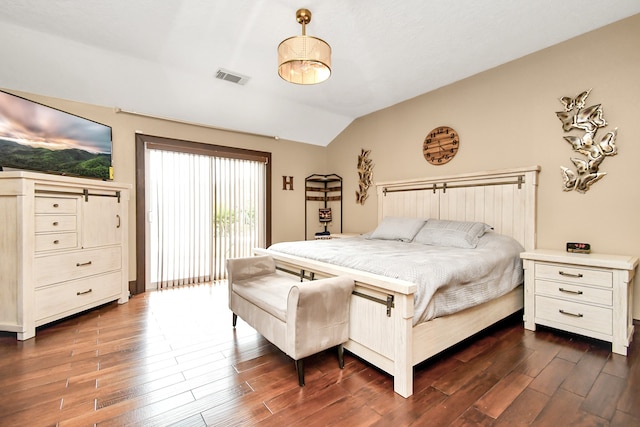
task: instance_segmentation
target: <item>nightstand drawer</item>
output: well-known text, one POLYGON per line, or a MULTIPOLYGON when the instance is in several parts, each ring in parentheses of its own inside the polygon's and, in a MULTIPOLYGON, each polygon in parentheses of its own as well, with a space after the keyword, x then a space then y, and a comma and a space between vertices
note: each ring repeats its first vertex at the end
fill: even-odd
POLYGON ((613 334, 612 319, 612 310, 603 307, 599 307, 556 299, 542 296, 535 296, 535 316, 537 320, 546 320, 545 324, 562 329, 562 325, 569 325, 573 327, 602 334, 609 335, 613 334))
POLYGON ((612 306, 613 302, 612 290, 608 289, 563 283, 540 280, 536 280, 536 294, 540 294, 551 297, 557 298, 561 298, 581 303, 592 303, 609 306, 612 306))
POLYGON ((611 288, 613 283, 612 272, 609 270, 600 270, 557 264, 536 263, 535 268, 535 275, 536 279, 543 279, 561 281, 567 283, 582 284, 586 284, 611 288))

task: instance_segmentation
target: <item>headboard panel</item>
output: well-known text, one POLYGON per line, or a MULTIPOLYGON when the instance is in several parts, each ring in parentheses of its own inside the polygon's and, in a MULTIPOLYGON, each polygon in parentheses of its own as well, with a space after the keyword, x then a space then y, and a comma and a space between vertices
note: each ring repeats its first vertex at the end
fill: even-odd
POLYGON ((537 177, 540 166, 483 172, 400 181, 377 183, 378 207, 378 223, 386 216, 398 216, 484 222, 494 227, 495 231, 513 237, 521 243, 526 250, 534 249, 536 244, 536 203, 537 177))

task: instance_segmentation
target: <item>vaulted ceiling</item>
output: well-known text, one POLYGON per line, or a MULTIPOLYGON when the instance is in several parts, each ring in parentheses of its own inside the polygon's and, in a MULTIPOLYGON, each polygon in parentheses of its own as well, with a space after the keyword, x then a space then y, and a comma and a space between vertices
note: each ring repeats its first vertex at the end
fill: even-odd
POLYGON ((356 118, 430 91, 640 12, 640 0, 329 0, 300 2, 292 0, 81 0, 0 0, 0 57, 0 87, 157 116, 278 137, 311 144, 327 145, 356 118), (294 15, 301 6, 310 9, 313 15, 306 34, 322 38, 332 46, 332 77, 322 84, 301 87, 284 81, 278 76, 276 47, 283 39, 302 33, 294 15), (243 86, 216 78, 216 71, 221 68, 250 78, 243 86))

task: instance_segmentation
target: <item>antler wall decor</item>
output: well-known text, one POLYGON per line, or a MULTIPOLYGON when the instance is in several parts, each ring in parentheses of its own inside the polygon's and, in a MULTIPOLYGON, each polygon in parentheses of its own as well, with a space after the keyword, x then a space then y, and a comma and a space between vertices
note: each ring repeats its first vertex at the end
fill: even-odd
POLYGON ((563 138, 572 145, 573 150, 584 155, 586 159, 570 158, 576 168, 575 172, 563 166, 561 168, 564 181, 564 191, 570 191, 575 190, 582 193, 586 192, 592 184, 603 178, 606 172, 599 172, 599 167, 605 157, 616 155, 618 151, 615 142, 617 134, 617 128, 607 133, 597 141, 596 136, 598 130, 608 125, 603 115, 601 104, 585 107, 586 100, 590 93, 590 89, 579 94, 576 98, 563 97, 559 100, 564 106, 564 111, 555 113, 562 122, 564 131, 569 132, 575 129, 581 130, 585 133, 581 136, 568 135, 563 138))
POLYGON ((372 160, 368 158, 371 150, 367 150, 361 149, 361 153, 358 157, 357 169, 359 178, 359 188, 356 192, 356 203, 363 205, 368 197, 368 190, 373 181, 373 164, 372 160))

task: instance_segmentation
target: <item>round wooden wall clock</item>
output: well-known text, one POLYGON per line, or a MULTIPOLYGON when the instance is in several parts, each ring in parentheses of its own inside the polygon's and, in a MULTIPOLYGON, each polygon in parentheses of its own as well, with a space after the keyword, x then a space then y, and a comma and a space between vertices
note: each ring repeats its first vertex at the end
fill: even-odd
POLYGON ((423 144, 423 153, 426 160, 433 165, 442 165, 448 163, 456 154, 460 145, 460 139, 457 132, 452 128, 445 126, 434 128, 426 137, 423 144))

